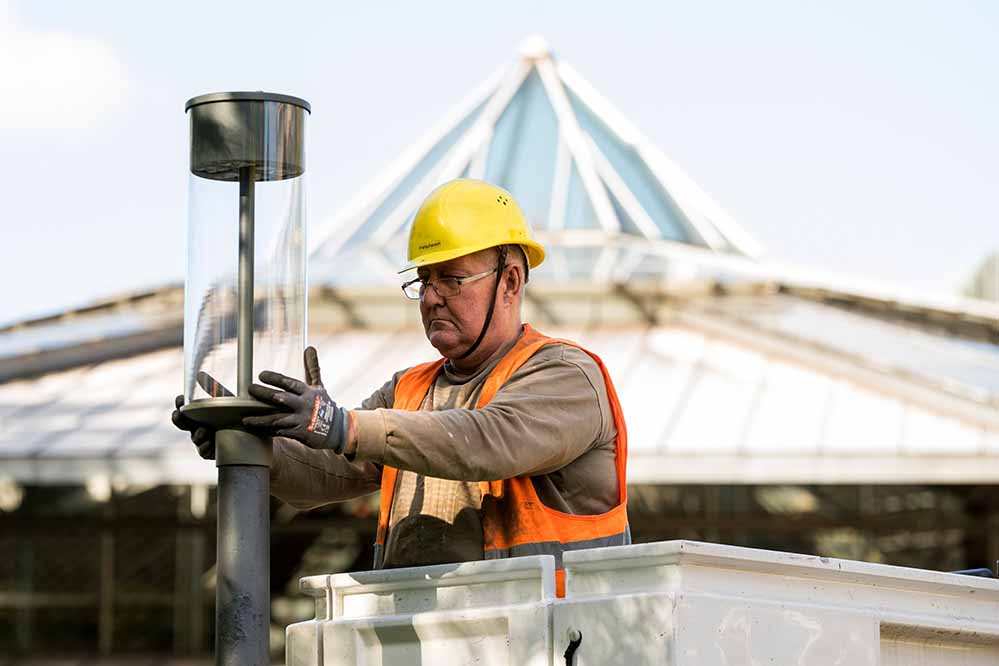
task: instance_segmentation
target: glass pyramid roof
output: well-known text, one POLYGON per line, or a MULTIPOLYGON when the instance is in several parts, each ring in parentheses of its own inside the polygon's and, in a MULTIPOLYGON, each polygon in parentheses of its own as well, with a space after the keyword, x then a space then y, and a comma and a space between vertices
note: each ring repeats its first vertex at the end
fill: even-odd
POLYGON ((507 188, 517 198, 550 259, 531 276, 540 279, 623 281, 640 275, 666 277, 674 266, 672 259, 738 258, 750 262, 759 254, 758 245, 663 154, 650 144, 567 64, 556 61, 546 43, 536 36, 525 41, 515 62, 476 88, 430 134, 407 151, 313 238, 310 271, 314 281, 339 285, 397 283, 396 269, 404 263, 409 224, 419 204, 437 185, 456 177, 480 178, 507 188))

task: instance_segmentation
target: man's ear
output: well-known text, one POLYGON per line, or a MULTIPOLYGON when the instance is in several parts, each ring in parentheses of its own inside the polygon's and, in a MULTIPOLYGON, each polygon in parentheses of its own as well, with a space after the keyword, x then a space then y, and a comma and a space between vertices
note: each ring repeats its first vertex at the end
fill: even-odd
POLYGON ((522 267, 517 262, 507 265, 504 271, 502 283, 503 289, 504 299, 511 302, 518 298, 524 286, 522 267))

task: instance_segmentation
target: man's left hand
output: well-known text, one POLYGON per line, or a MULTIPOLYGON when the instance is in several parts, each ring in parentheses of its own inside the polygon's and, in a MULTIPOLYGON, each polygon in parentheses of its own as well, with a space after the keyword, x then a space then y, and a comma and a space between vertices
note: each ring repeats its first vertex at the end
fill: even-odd
POLYGON ((281 436, 294 439, 313 449, 329 449, 341 454, 347 441, 349 424, 347 410, 339 406, 332 400, 322 384, 317 352, 311 345, 305 350, 304 357, 306 383, 276 372, 264 371, 259 374, 260 381, 282 390, 253 383, 249 388, 250 395, 281 410, 274 414, 243 418, 243 426, 263 431, 272 436, 281 436))

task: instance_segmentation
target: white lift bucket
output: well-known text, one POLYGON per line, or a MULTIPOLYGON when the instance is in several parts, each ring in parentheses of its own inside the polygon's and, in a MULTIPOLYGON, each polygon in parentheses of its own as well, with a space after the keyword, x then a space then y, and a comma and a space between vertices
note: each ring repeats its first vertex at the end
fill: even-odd
POLYGON ((554 597, 554 560, 549 556, 305 578, 302 587, 317 600, 317 619, 288 627, 288 666, 419 665, 548 665, 791 666, 996 666, 999 662, 999 580, 874 564, 685 541, 674 541, 566 553, 566 598, 554 597))

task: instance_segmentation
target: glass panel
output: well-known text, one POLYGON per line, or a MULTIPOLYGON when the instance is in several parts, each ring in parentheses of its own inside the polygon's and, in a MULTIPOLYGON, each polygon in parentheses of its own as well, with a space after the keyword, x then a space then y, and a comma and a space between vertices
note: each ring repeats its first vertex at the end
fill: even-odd
MULTIPOLYGON (((954 339, 954 342, 971 350, 975 350, 992 354, 999 352, 999 347, 996 343, 974 340, 958 339, 954 339)), ((996 321, 997 325, 999 325, 999 321, 996 321)))
POLYGON ((876 451, 883 454, 898 455, 897 447, 903 432, 903 407, 900 401, 884 394, 862 388, 851 383, 841 380, 833 383, 826 415, 825 429, 822 440, 827 446, 826 452, 834 454, 870 454, 876 451))
POLYGON ((573 160, 571 169, 565 215, 565 229, 602 229, 601 225, 593 208, 578 170, 573 160))
POLYGON ((642 351, 645 329, 641 328, 605 327, 599 326, 586 328, 577 339, 588 349, 598 354, 610 373, 619 393, 632 384, 629 373, 643 360, 642 351))
POLYGON ((823 415, 827 410, 830 379, 826 376, 802 367, 770 358, 745 439, 746 450, 752 452, 772 452, 779 451, 816 452, 822 439, 823 415))
POLYGON ((704 245, 700 239, 684 218, 683 214, 661 186, 658 179, 634 149, 621 142, 589 109, 571 90, 567 89, 568 97, 582 129, 590 135, 604 155, 631 190, 647 213, 659 227, 664 237, 673 240, 704 245))
POLYGON ((352 236, 351 241, 365 240, 370 237, 403 200, 440 162, 448 152, 474 123, 486 102, 483 102, 458 123, 454 128, 443 136, 427 153, 401 180, 370 215, 364 223, 352 236))
POLYGON ((905 453, 920 455, 964 455, 973 456, 980 453, 985 436, 985 431, 971 426, 959 420, 921 410, 913 410, 907 412, 905 420, 905 439, 902 446, 905 453))
POLYGON ((671 452, 703 452, 733 449, 743 436, 744 426, 755 405, 754 401, 764 363, 761 355, 718 341, 706 342, 700 359, 691 369, 688 382, 680 391, 672 408, 669 436, 666 446, 671 452), (719 405, 725 405, 725 418, 717 418, 719 405))
POLYGON ((993 393, 999 393, 999 346, 969 345, 968 341, 881 320, 835 307, 804 301, 790 296, 767 300, 749 299, 725 306, 727 310, 764 328, 797 337, 873 361, 879 365, 898 368, 917 376, 953 381, 993 393))
POLYGON ((564 251, 570 279, 577 280, 590 279, 593 273, 593 269, 599 258, 603 248, 599 247, 567 247, 564 251))
POLYGON ((533 69, 497 122, 486 164, 485 179, 509 190, 515 197, 532 225, 541 227, 548 219, 558 137, 558 122, 537 71, 533 69))
POLYGON ((653 450, 662 448, 672 421, 682 412, 683 398, 702 354, 705 339, 698 334, 674 328, 658 328, 650 330, 643 342, 642 361, 634 365, 632 372, 618 389, 620 399, 628 413, 659 415, 655 418, 632 419, 628 421, 628 443, 631 450, 653 450))
POLYGON ((607 191, 609 199, 621 226, 622 231, 625 233, 644 237, 644 235, 632 218, 629 216, 620 202, 608 187, 607 191))

